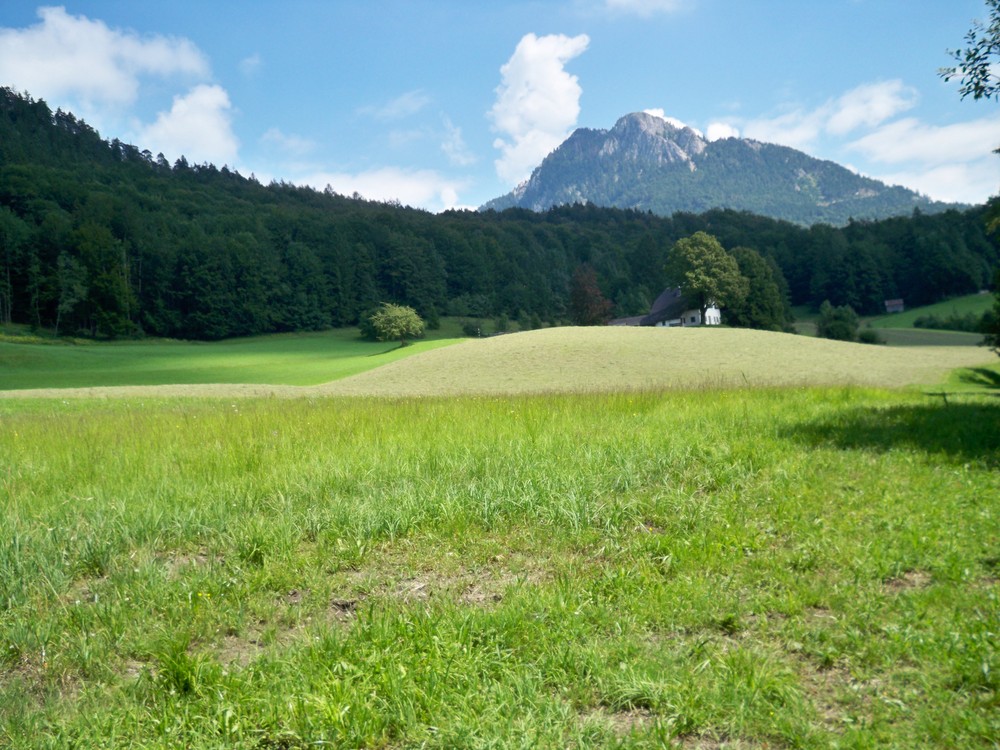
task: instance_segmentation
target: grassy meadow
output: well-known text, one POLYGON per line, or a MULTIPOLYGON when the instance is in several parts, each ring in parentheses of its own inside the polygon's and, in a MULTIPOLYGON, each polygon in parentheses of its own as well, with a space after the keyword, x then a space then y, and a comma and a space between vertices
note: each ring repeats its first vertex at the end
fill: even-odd
POLYGON ((740 344, 724 331, 703 331, 703 338, 615 339, 542 331, 444 347, 324 386, 275 389, 260 397, 239 397, 245 391, 154 388, 103 391, 95 398, 29 398, 15 391, 0 404, 0 745, 15 748, 116 747, 281 748, 332 747, 907 748, 994 747, 1000 732, 1000 506, 1000 370, 986 350, 926 350, 922 363, 897 350, 766 334, 740 344), (919 384, 952 394, 945 400, 902 386, 919 384), (673 380, 648 380, 651 357, 673 380), (897 388, 872 387, 881 376, 897 388))
POLYGON ((397 342, 373 342, 362 339, 356 329, 338 329, 314 333, 284 334, 210 342, 150 340, 109 342, 51 340, 12 335, 0 336, 0 391, 45 388, 211 384, 268 384, 313 385, 352 375, 413 354, 447 344, 461 335, 453 322, 402 349, 397 342))
POLYGON ((870 320, 870 325, 875 328, 886 329, 912 328, 916 319, 923 316, 934 316, 945 318, 952 316, 963 316, 970 313, 979 316, 991 309, 994 303, 993 295, 985 293, 979 293, 962 296, 934 304, 907 310, 901 313, 883 315, 870 320))

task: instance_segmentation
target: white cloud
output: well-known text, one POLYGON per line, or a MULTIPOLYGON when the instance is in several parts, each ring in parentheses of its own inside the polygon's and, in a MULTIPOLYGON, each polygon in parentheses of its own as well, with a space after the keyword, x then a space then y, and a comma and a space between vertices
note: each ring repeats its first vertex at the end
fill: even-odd
POLYGON ((906 118, 888 124, 848 144, 846 148, 860 153, 875 164, 887 165, 889 171, 877 173, 878 179, 916 189, 938 200, 980 203, 987 196, 996 194, 1000 183, 1000 160, 992 151, 1000 145, 1000 119, 982 119, 942 126, 927 125, 914 118, 906 118))
POLYGON ((1000 145, 1000 119, 982 119, 943 126, 927 125, 914 118, 907 118, 886 125, 848 144, 848 148, 858 151, 874 162, 893 164, 916 160, 927 164, 939 165, 978 160, 1000 145))
POLYGON ((565 139, 576 122, 580 110, 579 101, 582 91, 577 78, 566 72, 564 65, 587 49, 590 38, 583 34, 572 38, 564 35, 539 36, 528 34, 521 39, 509 61, 500 68, 502 83, 496 90, 497 98, 489 114, 495 130, 502 135, 493 143, 501 152, 501 157, 495 162, 498 175, 508 183, 515 184, 524 179, 539 162, 565 139))
POLYGON ((915 190, 936 200, 973 204, 983 203, 987 197, 997 195, 1000 184, 1000 168, 996 162, 997 156, 991 155, 975 162, 948 164, 880 173, 875 178, 890 184, 897 184, 915 190))
POLYGON ((740 132, 738 128, 723 122, 714 122, 709 124, 706 133, 706 140, 713 141, 729 138, 740 138, 740 132))
POLYGON ((832 107, 832 112, 826 123, 825 128, 831 134, 844 135, 862 126, 874 127, 915 106, 917 102, 918 94, 916 90, 903 84, 899 79, 890 81, 861 85, 841 96, 832 107))
POLYGON ((356 192, 370 200, 398 201, 403 204, 436 211, 460 207, 459 192, 468 186, 466 181, 449 178, 433 170, 410 170, 393 167, 386 167, 356 174, 342 173, 318 173, 299 178, 295 182, 324 190, 328 185, 336 192, 343 195, 351 195, 356 192))
POLYGON ((445 117, 443 123, 445 130, 445 136, 440 147, 452 165, 459 166, 470 166, 477 161, 476 156, 470 151, 463 138, 461 128, 454 125, 449 118, 445 117))
POLYGON ((24 29, 0 28, 0 80, 17 89, 27 91, 36 97, 62 101, 68 99, 78 101, 85 109, 106 105, 122 106, 131 104, 137 97, 141 75, 148 74, 164 77, 178 74, 203 77, 209 73, 208 61, 195 45, 186 39, 160 36, 141 37, 134 32, 111 29, 101 21, 94 21, 82 16, 71 16, 61 7, 42 7, 37 11, 42 22, 24 29))
POLYGON ((676 128, 683 129, 689 126, 679 119, 666 115, 664 110, 660 108, 642 110, 645 113, 659 118, 676 128))
POLYGON ((777 143, 799 149, 810 150, 822 135, 844 136, 860 128, 873 128, 916 106, 918 95, 916 90, 896 80, 861 85, 812 109, 795 108, 773 117, 756 119, 746 122, 743 129, 746 136, 766 142, 777 143))
POLYGON ((684 5, 684 0, 604 0, 604 7, 612 12, 632 14, 645 18, 661 13, 671 13, 680 10, 684 5))
POLYGON ((239 68, 242 74, 246 76, 252 76, 261 67, 262 59, 258 53, 255 53, 243 59, 239 62, 239 68))
POLYGON ((273 147, 286 154, 293 156, 303 156, 314 150, 316 145, 313 141, 294 135, 287 135, 277 128, 269 128, 260 139, 262 143, 273 147))
POLYGON ((161 152, 172 160, 184 155, 190 163, 210 162, 218 165, 235 163, 239 144, 231 126, 230 115, 231 106, 227 93, 219 86, 199 85, 192 89, 186 96, 175 96, 170 112, 161 112, 154 123, 142 129, 139 138, 140 145, 154 153, 161 152))
POLYGON ((414 115, 431 102, 431 98, 420 89, 407 92, 392 100, 380 106, 370 106, 361 108, 360 112, 380 120, 396 120, 414 115))
POLYGON ((775 143, 802 150, 810 150, 823 130, 824 114, 822 110, 806 111, 796 109, 775 117, 750 120, 743 125, 744 137, 770 143, 775 143))

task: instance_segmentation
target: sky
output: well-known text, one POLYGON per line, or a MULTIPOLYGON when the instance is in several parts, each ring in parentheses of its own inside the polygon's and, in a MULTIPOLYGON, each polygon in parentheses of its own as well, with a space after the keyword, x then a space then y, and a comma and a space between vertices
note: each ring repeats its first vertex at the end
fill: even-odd
POLYGON ((116 138, 174 161, 183 155, 190 163, 224 165, 266 183, 276 180, 432 210, 473 208, 512 189, 576 128, 610 129, 621 115, 644 110, 690 126, 710 139, 737 136, 786 145, 942 201, 981 203, 1000 191, 1000 102, 961 100, 957 81, 945 82, 937 71, 953 62, 948 51, 961 47, 973 21, 988 16, 984 0, 240 0, 67 0, 62 6, 4 0, 0 4, 0 84, 82 117, 106 139, 116 138))

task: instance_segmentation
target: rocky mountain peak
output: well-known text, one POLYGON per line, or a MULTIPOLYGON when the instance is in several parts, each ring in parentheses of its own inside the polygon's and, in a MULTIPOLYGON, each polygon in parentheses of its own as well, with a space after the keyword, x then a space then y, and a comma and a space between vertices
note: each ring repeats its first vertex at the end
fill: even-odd
POLYGON ((822 222, 842 225, 850 219, 875 219, 912 213, 914 208, 932 212, 948 208, 908 190, 862 177, 833 162, 819 160, 788 147, 736 138, 708 142, 700 133, 680 123, 641 111, 622 116, 610 130, 579 128, 535 169, 528 181, 509 193, 485 204, 483 208, 500 210, 514 206, 540 211, 556 205, 582 203, 652 211, 667 216, 679 211, 698 212, 713 208, 730 208, 803 224, 822 222))
POLYGON ((660 166, 684 162, 690 170, 695 168, 693 158, 703 152, 707 144, 695 131, 687 127, 679 127, 661 117, 643 112, 637 112, 623 116, 607 134, 600 152, 600 157, 611 157, 660 166))

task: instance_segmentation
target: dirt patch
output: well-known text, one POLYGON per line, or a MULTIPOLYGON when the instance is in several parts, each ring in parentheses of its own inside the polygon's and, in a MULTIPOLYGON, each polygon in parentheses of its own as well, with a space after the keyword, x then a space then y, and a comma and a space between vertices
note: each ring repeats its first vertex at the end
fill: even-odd
POLYGON ((161 559, 164 564, 169 578, 174 579, 180 576, 183 571, 189 568, 198 568, 206 566, 217 560, 221 562, 221 558, 216 558, 210 554, 207 550, 202 549, 192 553, 173 553, 161 559))
POLYGON ((932 582, 932 577, 930 573, 920 570, 911 570, 905 572, 901 575, 886 581, 885 586, 887 592, 894 594, 912 590, 917 590, 927 588, 932 582))
POLYGON ((334 619, 340 621, 348 620, 354 617, 357 608, 359 603, 359 599, 342 599, 336 598, 330 601, 329 611, 334 619))
POLYGON ((808 607, 805 612, 806 620, 817 621, 837 622, 838 618, 834 612, 834 611, 828 608, 819 606, 812 607, 808 607))
POLYGON ((846 669, 838 667, 823 669, 803 658, 798 672, 803 693, 815 709, 820 719, 829 730, 841 725, 844 715, 840 698, 852 683, 851 676, 846 669))
POLYGON ((243 668, 247 666, 264 651, 264 646, 257 637, 246 638, 233 635, 226 635, 219 646, 214 652, 214 656, 219 663, 227 667, 236 667, 243 668))
POLYGON ((679 747, 685 750, 752 750, 756 748, 773 747, 773 745, 756 743, 740 739, 706 737, 702 736, 686 736, 679 739, 679 747))
POLYGON ((589 723, 596 723, 607 727, 619 737, 624 737, 636 732, 640 732, 655 721, 655 714, 647 709, 632 709, 620 711, 611 711, 604 707, 600 707, 585 713, 582 717, 583 721, 589 723))
MULTIPOLYGON (((395 556, 396 550, 385 549, 370 564, 345 573, 345 585, 338 593, 339 601, 352 602, 367 600, 381 600, 411 604, 432 603, 446 603, 482 607, 489 607, 501 602, 510 589, 525 585, 535 585, 549 578, 552 573, 538 568, 536 563, 527 569, 521 564, 526 561, 519 555, 497 555, 482 564, 467 565, 460 555, 444 556, 442 564, 416 571, 407 558, 395 556)), ((342 612, 353 611, 354 606, 337 608, 342 612)))

